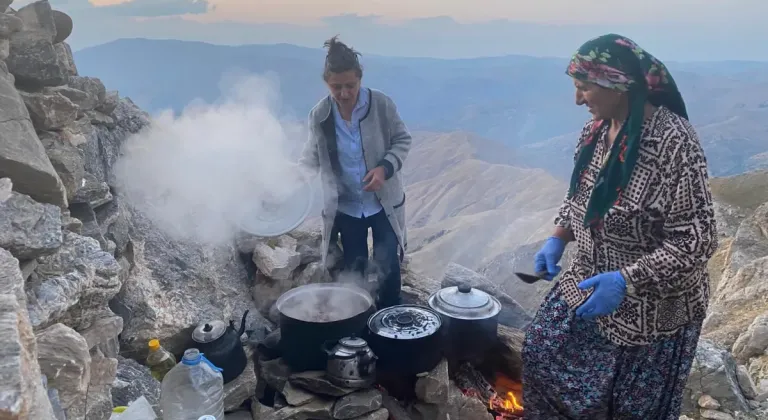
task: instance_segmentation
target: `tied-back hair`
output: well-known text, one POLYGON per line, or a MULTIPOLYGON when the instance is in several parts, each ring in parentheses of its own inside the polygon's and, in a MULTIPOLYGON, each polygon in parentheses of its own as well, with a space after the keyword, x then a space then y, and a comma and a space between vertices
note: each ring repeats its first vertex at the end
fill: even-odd
POLYGON ((359 78, 362 78, 363 70, 362 66, 359 61, 361 54, 339 40, 337 35, 324 42, 324 47, 328 49, 324 67, 323 78, 327 81, 331 73, 342 73, 350 70, 354 71, 359 78))

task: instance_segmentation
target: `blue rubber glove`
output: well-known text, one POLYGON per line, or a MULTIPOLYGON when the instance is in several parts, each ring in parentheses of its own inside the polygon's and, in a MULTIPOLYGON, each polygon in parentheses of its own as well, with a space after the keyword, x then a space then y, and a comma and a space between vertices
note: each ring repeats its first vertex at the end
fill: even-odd
POLYGON ((545 243, 539 251, 535 254, 534 261, 534 268, 537 274, 545 272, 548 273, 544 278, 551 281, 561 270, 561 266, 557 265, 562 257, 566 244, 562 239, 552 236, 545 243))
POLYGON ((617 309, 623 300, 626 294, 626 282, 622 275, 617 271, 613 271, 599 274, 581 282, 578 287, 583 290, 594 288, 593 292, 587 300, 576 311, 576 316, 585 319, 593 319, 597 317, 611 314, 617 309))

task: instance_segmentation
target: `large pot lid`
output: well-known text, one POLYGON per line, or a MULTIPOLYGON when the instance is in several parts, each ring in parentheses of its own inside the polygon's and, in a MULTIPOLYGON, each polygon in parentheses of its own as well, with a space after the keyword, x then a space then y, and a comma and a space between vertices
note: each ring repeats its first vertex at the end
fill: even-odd
POLYGON ((407 340, 412 339, 416 339, 433 335, 440 329, 442 322, 439 314, 428 308, 415 305, 398 305, 382 309, 372 315, 368 321, 368 326, 371 333, 387 338, 407 340))
POLYGON ((214 341, 221 337, 225 332, 228 325, 223 321, 217 320, 215 321, 211 321, 198 325, 193 332, 192 335, 193 340, 198 343, 209 343, 214 341))
POLYGON ((501 304, 496 298, 481 290, 472 287, 466 284, 444 288, 434 293, 429 299, 429 304, 433 309, 442 314, 453 318, 469 320, 477 320, 490 318, 498 314, 501 309, 501 304))
POLYGON ((247 207, 236 216, 236 222, 239 228, 246 232, 259 237, 275 237, 289 232, 297 228, 308 216, 312 208, 314 193, 314 189, 307 178, 300 172, 295 173, 299 180, 297 187, 290 191, 282 191, 278 194, 267 194, 252 203, 247 203, 247 207))

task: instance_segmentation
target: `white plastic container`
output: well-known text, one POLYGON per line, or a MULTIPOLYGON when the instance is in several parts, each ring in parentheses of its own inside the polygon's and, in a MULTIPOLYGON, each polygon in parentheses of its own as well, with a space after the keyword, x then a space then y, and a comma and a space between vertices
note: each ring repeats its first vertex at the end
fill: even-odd
POLYGON ((216 367, 201 354, 198 349, 192 348, 186 350, 181 362, 168 372, 163 379, 161 387, 161 404, 163 420, 198 420, 201 416, 210 415, 214 416, 216 420, 224 420, 223 387, 223 379, 220 369, 216 367))

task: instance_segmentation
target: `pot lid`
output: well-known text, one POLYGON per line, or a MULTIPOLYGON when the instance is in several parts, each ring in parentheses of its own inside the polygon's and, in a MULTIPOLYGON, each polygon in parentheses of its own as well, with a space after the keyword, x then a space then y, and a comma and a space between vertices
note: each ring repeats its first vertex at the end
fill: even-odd
POLYGON ((261 237, 275 237, 289 232, 300 226, 308 216, 312 208, 314 189, 305 176, 299 172, 297 176, 299 180, 298 185, 291 190, 286 190, 271 194, 261 194, 259 198, 247 203, 236 217, 235 223, 244 231, 253 235, 261 237))
POLYGON ((218 320, 211 321, 198 325, 192 333, 192 337, 195 342, 202 343, 209 343, 214 341, 221 337, 225 332, 228 326, 225 322, 218 320))
POLYGON ((489 318, 498 314, 501 309, 501 305, 498 299, 479 289, 473 288, 465 283, 460 285, 444 288, 434 293, 429 299, 429 306, 440 313, 453 318, 471 320, 489 318))
POLYGON ((363 348, 367 346, 367 342, 363 339, 358 337, 345 337, 338 341, 340 345, 352 348, 363 348))
POLYGON ((439 314, 428 308, 415 305, 397 305, 380 310, 371 316, 368 321, 368 327, 372 333, 383 337, 403 340, 414 339, 430 336, 437 332, 441 326, 442 322, 439 314))

